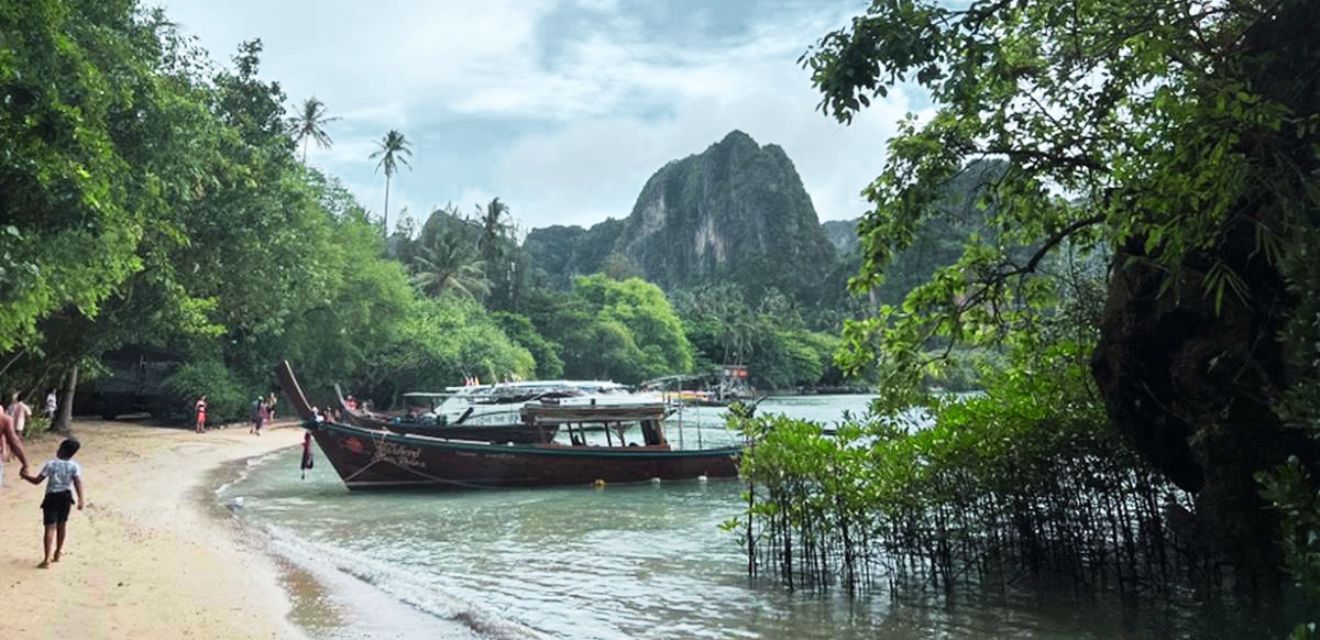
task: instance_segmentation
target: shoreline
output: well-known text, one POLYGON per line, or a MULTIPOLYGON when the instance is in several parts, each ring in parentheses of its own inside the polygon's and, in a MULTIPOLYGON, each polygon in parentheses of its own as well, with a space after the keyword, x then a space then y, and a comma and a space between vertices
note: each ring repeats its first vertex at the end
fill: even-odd
MULTIPOLYGON (((41 554, 40 498, 44 489, 19 480, 17 461, 5 465, 0 502, 0 600, 6 607, 0 618, 0 637, 50 636, 54 633, 79 638, 167 637, 224 638, 307 638, 291 618, 295 598, 287 585, 298 578, 250 539, 238 520, 219 512, 212 481, 230 465, 299 444, 301 429, 273 428, 258 438, 237 427, 196 434, 189 430, 79 419, 72 429, 84 446, 76 457, 84 469, 87 509, 71 514, 64 559, 47 570, 35 568, 41 554)), ((51 458, 60 437, 44 434, 24 441, 33 468, 51 458)))
MULTIPOLYGON (((319 639, 398 638, 444 638, 448 640, 529 640, 546 636, 476 605, 418 587, 416 591, 383 588, 379 580, 393 582, 404 575, 348 551, 303 538, 284 525, 247 515, 248 508, 264 498, 247 493, 249 474, 260 473, 264 475, 282 472, 263 468, 290 451, 278 450, 231 461, 212 470, 208 490, 198 494, 205 508, 262 544, 250 545, 271 559, 280 570, 279 580, 290 601, 289 620, 307 636, 319 639), (237 499, 245 506, 233 508, 237 499)), ((278 460, 292 472, 295 457, 278 460)))
POLYGON ((226 531, 230 538, 248 553, 261 556, 270 562, 275 571, 274 580, 286 600, 288 606, 282 619, 296 630, 298 639, 322 638, 344 628, 345 624, 333 607, 317 606, 327 600, 327 587, 307 571, 273 549, 268 539, 258 537, 262 532, 243 518, 230 506, 221 502, 220 495, 226 488, 243 480, 245 472, 255 466, 257 461, 297 445, 292 445, 263 453, 226 460, 206 470, 204 481, 195 486, 189 497, 196 509, 205 514, 226 531))

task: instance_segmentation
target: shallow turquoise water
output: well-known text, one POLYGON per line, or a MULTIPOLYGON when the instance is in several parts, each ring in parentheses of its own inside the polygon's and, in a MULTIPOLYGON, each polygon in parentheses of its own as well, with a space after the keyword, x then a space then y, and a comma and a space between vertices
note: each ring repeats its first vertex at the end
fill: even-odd
MULTIPOLYGON (((1249 637, 1239 622, 1214 605, 1170 604, 1132 608, 1106 597, 1074 598, 1070 592, 963 594, 951 599, 918 593, 896 598, 881 588, 853 601, 840 594, 790 593, 774 584, 750 582, 745 576, 746 561, 735 536, 719 531, 718 524, 739 513, 741 485, 736 481, 692 481, 657 484, 444 493, 348 493, 322 456, 306 481, 298 479, 298 451, 268 457, 220 494, 223 501, 242 499, 242 517, 285 538, 282 544, 299 546, 303 558, 349 574, 410 608, 446 618, 469 608, 487 618, 510 620, 558 638, 877 638, 888 640, 926 638, 1096 638, 1249 637)), ((814 397, 768 402, 762 408, 828 421, 845 407, 863 410, 867 399, 814 397)), ((686 424, 684 439, 694 439, 696 420, 686 424)), ((711 430, 702 439, 728 437, 711 430)))

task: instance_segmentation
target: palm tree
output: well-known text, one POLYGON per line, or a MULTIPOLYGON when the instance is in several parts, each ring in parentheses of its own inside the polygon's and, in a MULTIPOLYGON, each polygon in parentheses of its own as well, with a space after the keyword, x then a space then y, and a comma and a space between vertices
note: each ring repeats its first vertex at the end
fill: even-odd
POLYGON ((448 290, 458 295, 474 299, 489 292, 489 282, 484 274, 485 264, 473 251, 471 245, 452 229, 442 229, 431 236, 429 243, 419 247, 418 252, 412 259, 412 283, 424 294, 436 297, 448 290))
POLYGON ((400 163, 411 168, 406 158, 411 155, 410 144, 402 133, 396 130, 390 130, 378 143, 378 149, 369 156, 370 160, 379 158, 377 165, 377 171, 383 168, 387 180, 386 185, 384 215, 384 226, 386 235, 388 236, 388 206, 391 178, 395 174, 400 163))
POLYGON ((504 263, 504 248, 500 243, 512 229, 512 225, 504 221, 509 212, 509 207, 498 198, 494 198, 483 208, 477 204, 477 221, 480 227, 480 233, 476 239, 481 258, 485 261, 489 277, 497 278, 502 282, 507 279, 507 267, 504 263))
POLYGON ((478 204, 478 220, 482 230, 479 240, 483 254, 489 259, 498 248, 498 241, 513 227, 504 221, 505 217, 509 212, 509 207, 497 197, 487 204, 484 209, 478 204))
POLYGON ((309 141, 314 141, 322 148, 329 148, 332 144, 332 140, 324 129, 325 126, 340 119, 336 117, 327 117, 325 104, 314 96, 304 101, 301 114, 290 119, 290 130, 294 137, 295 141, 303 146, 303 163, 306 164, 308 145, 309 141))

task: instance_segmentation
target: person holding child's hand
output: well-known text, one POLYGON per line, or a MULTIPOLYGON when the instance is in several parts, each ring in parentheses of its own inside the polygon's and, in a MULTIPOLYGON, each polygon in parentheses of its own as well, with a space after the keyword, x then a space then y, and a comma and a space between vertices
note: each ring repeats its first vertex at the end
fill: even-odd
MULTIPOLYGON (((0 440, 8 443, 10 453, 20 461, 20 477, 28 472, 28 460, 21 441, 15 430, 13 418, 0 411, 0 440)), ((3 484, 3 460, 0 458, 0 484, 3 484)))

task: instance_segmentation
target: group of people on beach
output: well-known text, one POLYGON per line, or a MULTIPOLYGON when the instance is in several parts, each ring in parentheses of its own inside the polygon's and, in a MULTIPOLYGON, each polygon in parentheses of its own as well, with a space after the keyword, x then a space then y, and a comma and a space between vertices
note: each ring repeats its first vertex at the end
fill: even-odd
POLYGON ((263 428, 268 427, 274 419, 274 409, 276 402, 276 396, 272 391, 267 398, 258 397, 253 403, 251 416, 253 424, 250 433, 260 436, 263 428))
MULTIPOLYGON (((4 460, 0 458, 0 484, 3 484, 3 464, 12 454, 20 463, 19 477, 34 485, 46 484, 42 505, 44 534, 43 539, 44 557, 38 567, 45 569, 61 559, 66 537, 66 526, 73 504, 81 511, 86 506, 81 466, 72 459, 81 446, 75 438, 67 438, 61 442, 54 458, 44 463, 36 475, 29 474, 29 462, 20 435, 32 411, 15 393, 8 408, 0 407, 0 441, 8 446, 4 460)), ((46 412, 53 418, 54 407, 46 412)), ((53 390, 48 398, 54 398, 53 390)))
MULTIPOLYGON (((263 429, 268 427, 274 419, 274 408, 277 402, 276 395, 272 392, 265 398, 258 396, 252 403, 250 417, 252 422, 248 433, 260 436, 263 429)), ((194 433, 202 433, 206 430, 207 418, 207 395, 203 394, 198 397, 194 404, 194 433)))

